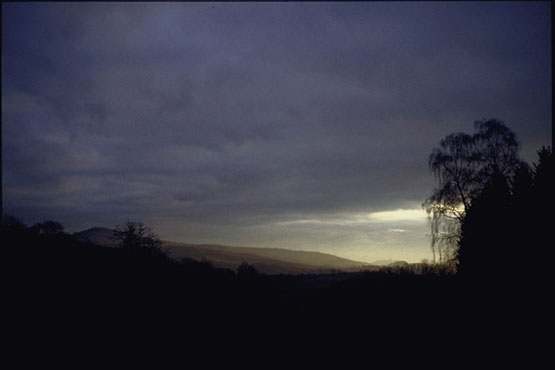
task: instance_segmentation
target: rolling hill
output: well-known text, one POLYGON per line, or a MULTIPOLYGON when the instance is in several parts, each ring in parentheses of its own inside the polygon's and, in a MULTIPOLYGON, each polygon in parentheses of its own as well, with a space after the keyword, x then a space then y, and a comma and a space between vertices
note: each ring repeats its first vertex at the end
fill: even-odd
POLYGON ((241 262, 247 262, 253 265, 260 271, 269 274, 290 273, 288 274, 310 273, 329 272, 334 270, 357 271, 366 266, 367 264, 338 257, 330 254, 308 251, 300 251, 276 248, 235 247, 220 245, 199 245, 170 242, 162 242, 171 255, 177 258, 191 258, 210 261, 214 266, 235 269, 241 262))
MULTIPOLYGON (((327 273, 335 270, 350 271, 358 271, 362 269, 374 269, 372 265, 339 257, 325 253, 310 251, 303 251, 275 248, 240 247, 233 246, 198 244, 190 244, 167 241, 162 241, 162 246, 170 256, 177 259, 186 258, 208 261, 217 267, 236 269, 243 261, 255 266, 258 271, 268 274, 274 274, 327 273)), ((85 241, 108 247, 117 247, 117 242, 112 238, 113 230, 100 227, 95 227, 80 232, 74 233, 73 237, 81 241, 85 241)))

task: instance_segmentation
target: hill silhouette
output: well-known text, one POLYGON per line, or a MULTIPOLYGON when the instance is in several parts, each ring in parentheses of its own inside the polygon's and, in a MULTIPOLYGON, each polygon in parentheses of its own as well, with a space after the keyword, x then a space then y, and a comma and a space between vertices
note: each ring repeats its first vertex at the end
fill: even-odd
POLYGON ((73 237, 78 240, 84 242, 90 242, 97 245, 108 247, 117 247, 118 242, 114 238, 114 230, 109 228, 101 227, 94 227, 89 229, 88 229, 72 234, 73 237))
POLYGON ((309 251, 302 251, 274 248, 239 247, 220 245, 198 245, 163 241, 163 246, 169 250, 171 256, 182 258, 193 258, 199 260, 208 260, 216 266, 226 268, 234 268, 243 261, 247 262, 253 265, 261 272, 268 274, 277 274, 281 273, 292 274, 307 273, 330 272, 334 270, 341 270, 356 271, 368 265, 364 263, 351 260, 324 253, 309 251))
MULTIPOLYGON (((243 262, 251 264, 260 272, 267 274, 329 273, 337 270, 350 271, 358 271, 362 269, 373 269, 372 265, 335 256, 331 254, 311 251, 304 251, 275 248, 264 248, 201 244, 191 244, 168 241, 162 241, 161 247, 168 252, 171 257, 176 259, 189 258, 201 261, 208 261, 216 267, 234 269, 243 262)), ((114 230, 101 227, 94 227, 74 234, 73 237, 80 241, 87 242, 107 247, 117 247, 117 242, 113 237, 114 230)))

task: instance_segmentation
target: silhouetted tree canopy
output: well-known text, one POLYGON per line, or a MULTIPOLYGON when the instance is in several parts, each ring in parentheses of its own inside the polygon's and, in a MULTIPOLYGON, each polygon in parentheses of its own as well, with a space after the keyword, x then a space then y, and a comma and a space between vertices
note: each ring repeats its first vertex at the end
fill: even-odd
POLYGON ((252 277, 257 275, 258 273, 256 267, 246 262, 242 262, 237 268, 237 272, 238 276, 243 277, 252 277))
POLYGON ((516 134, 500 121, 495 119, 475 121, 475 133, 473 136, 474 153, 479 170, 477 175, 479 183, 484 184, 488 182, 496 173, 506 178, 512 178, 514 172, 520 164, 519 154, 520 144, 517 139, 516 134))
POLYGON ((45 221, 41 223, 36 224, 31 227, 31 231, 35 233, 49 235, 54 235, 63 234, 64 232, 64 228, 62 224, 58 222, 49 220, 50 221, 45 221))
POLYGON ((472 203, 467 212, 461 226, 461 240, 458 252, 459 262, 459 272, 472 268, 472 272, 485 271, 489 268, 493 268, 493 264, 501 263, 502 259, 508 252, 506 236, 508 227, 511 220, 510 209, 510 190, 506 178, 499 173, 495 173, 472 203))
POLYGON ((3 214, 2 219, 1 229, 3 233, 21 233, 26 231, 27 229, 26 225, 17 218, 13 216, 9 215, 3 214))
POLYGON ((493 178, 501 177, 510 182, 521 163, 518 153, 520 145, 515 134, 502 122, 496 119, 484 119, 474 123, 475 134, 455 133, 447 135, 440 143, 439 147, 433 149, 429 159, 429 167, 435 178, 436 184, 431 196, 424 202, 423 206, 428 214, 431 227, 431 245, 434 261, 445 262, 456 262, 457 249, 461 234, 461 226, 473 202, 481 193, 488 184, 492 185, 493 178))
POLYGON ((161 242, 156 233, 153 232, 150 228, 139 222, 127 221, 124 226, 116 226, 113 237, 117 240, 120 248, 127 250, 136 254, 144 254, 161 256, 165 256, 164 252, 161 248, 161 242))
POLYGON ((553 161, 551 148, 543 148, 538 151, 539 159, 533 170, 526 163, 520 163, 511 179, 500 172, 494 173, 487 184, 473 201, 462 224, 462 233, 459 248, 459 272, 464 275, 481 278, 498 276, 504 279, 515 278, 517 271, 523 276, 532 276, 543 269, 539 267, 546 259, 542 256, 536 259, 536 252, 550 239, 550 224, 553 200, 553 161))

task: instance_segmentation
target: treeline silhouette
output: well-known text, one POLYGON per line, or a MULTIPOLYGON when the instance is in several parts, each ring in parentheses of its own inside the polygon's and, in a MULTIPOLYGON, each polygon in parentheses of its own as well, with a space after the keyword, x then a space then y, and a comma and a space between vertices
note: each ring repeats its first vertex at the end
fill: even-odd
MULTIPOLYGON (((13 217, 4 216, 2 224, 2 249, 7 267, 9 284, 21 306, 21 310, 31 317, 57 317, 64 322, 73 317, 80 326, 92 321, 81 321, 87 315, 89 320, 132 322, 186 322, 192 326, 208 322, 224 326, 230 323, 256 327, 258 321, 279 328, 278 323, 332 322, 357 317, 372 320, 373 315, 400 315, 396 320, 404 320, 406 310, 410 307, 410 318, 428 311, 421 303, 455 298, 454 277, 430 266, 429 270, 389 269, 374 272, 291 275, 266 275, 258 272, 255 267, 245 262, 235 270, 216 268, 208 262, 189 259, 176 260, 160 251, 152 253, 136 252, 143 247, 104 247, 77 240, 64 232, 60 224, 55 228, 28 227, 13 217)), ((380 320, 376 320, 375 325, 380 326, 380 320)))
POLYGON ((552 232, 553 192, 555 188, 553 181, 553 157, 551 148, 542 147, 538 152, 538 161, 532 168, 524 162, 520 164, 511 178, 497 172, 491 175, 483 189, 473 201, 462 224, 458 255, 459 261, 459 274, 475 280, 502 282, 503 286, 513 289, 531 279, 536 279, 537 284, 542 282, 551 268, 552 260, 544 252, 551 241, 552 232))
MULTIPOLYGON (((413 348, 422 350, 431 346, 445 357, 459 349, 452 340, 472 337, 473 345, 481 342, 484 332, 502 336, 519 328, 514 319, 508 327, 505 319, 515 311, 509 306, 493 305, 487 300, 472 300, 473 294, 462 286, 457 276, 429 265, 419 269, 394 268, 371 272, 322 274, 318 275, 263 275, 246 262, 235 270, 216 268, 208 262, 189 259, 175 260, 160 251, 145 253, 125 247, 110 248, 79 241, 64 232, 60 224, 45 223, 28 227, 12 217, 5 216, 2 221, 2 246, 5 277, 8 326, 13 325, 10 340, 22 343, 28 348, 30 339, 38 348, 59 349, 81 353, 83 346, 112 346, 119 355, 124 348, 132 348, 127 356, 138 356, 137 348, 151 352, 160 342, 165 344, 180 343, 203 353, 226 349, 245 356, 278 351, 305 356, 310 348, 336 351, 342 346, 391 344, 395 348, 413 348)), ((103 352, 93 352, 95 356, 104 356, 103 352)))
POLYGON ((429 167, 435 178, 435 186, 431 195, 423 204, 430 218, 431 232, 431 244, 434 261, 451 266, 464 281, 476 288, 498 281, 505 281, 504 288, 547 271, 552 260, 544 254, 540 257, 535 252, 541 250, 549 238, 553 201, 553 159, 551 147, 543 147, 538 150, 538 161, 531 167, 519 157, 520 144, 515 133, 501 121, 493 118, 475 121, 473 134, 453 133, 446 136, 432 152, 429 158, 429 167))
POLYGON ((450 309, 454 315, 450 322, 459 326, 460 333, 466 333, 470 341, 491 337, 490 344, 506 346, 517 354, 531 347, 536 354, 546 350, 542 338, 551 321, 553 306, 550 297, 553 259, 550 252, 553 203, 553 157, 551 147, 543 147, 538 150, 538 161, 531 167, 519 157, 520 144, 515 133, 498 119, 485 119, 474 122, 474 134, 453 133, 446 136, 429 156, 429 165, 436 181, 432 194, 423 204, 430 218, 433 259, 454 269, 459 303, 450 309))

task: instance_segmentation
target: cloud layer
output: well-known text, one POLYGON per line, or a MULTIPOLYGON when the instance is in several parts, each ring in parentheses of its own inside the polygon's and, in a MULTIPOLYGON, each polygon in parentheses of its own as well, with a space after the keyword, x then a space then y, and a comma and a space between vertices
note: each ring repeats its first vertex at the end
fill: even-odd
POLYGON ((538 146, 551 143, 551 66, 550 9, 548 3, 356 3, 346 4, 286 3, 132 3, 14 4, 3 6, 2 103, 3 209, 31 223, 53 217, 74 231, 98 224, 110 226, 130 218, 150 223, 163 237, 186 241, 275 246, 317 249, 369 260, 406 253, 408 259, 421 259, 428 255, 425 222, 398 226, 393 219, 385 226, 370 217, 363 224, 349 224, 358 214, 418 208, 433 186, 426 164, 428 154, 443 136, 454 131, 471 131, 473 120, 491 116, 505 120, 523 142, 523 155, 531 161, 538 146), (295 221, 344 217, 345 223, 313 225, 295 221))

